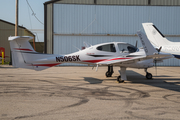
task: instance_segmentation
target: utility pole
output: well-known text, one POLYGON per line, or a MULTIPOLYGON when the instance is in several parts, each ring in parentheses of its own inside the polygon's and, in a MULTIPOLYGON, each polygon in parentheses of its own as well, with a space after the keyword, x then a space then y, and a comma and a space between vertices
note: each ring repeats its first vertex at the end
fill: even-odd
POLYGON ((18 0, 16 0, 16 15, 15 22, 16 20, 15 25, 15 36, 18 36, 18 0))

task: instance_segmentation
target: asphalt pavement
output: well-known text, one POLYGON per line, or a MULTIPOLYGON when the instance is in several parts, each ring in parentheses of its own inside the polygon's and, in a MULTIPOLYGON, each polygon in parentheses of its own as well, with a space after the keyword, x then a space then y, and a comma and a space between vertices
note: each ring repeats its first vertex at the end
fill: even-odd
POLYGON ((41 71, 37 71, 19 68, 13 68, 12 66, 4 65, 0 65, 0 120, 180 120, 180 67, 157 67, 157 73, 155 68, 148 69, 148 72, 153 73, 153 80, 148 80, 144 77, 145 73, 143 69, 137 69, 127 68, 127 81, 124 83, 117 83, 116 79, 119 74, 119 67, 114 67, 114 73, 112 77, 108 78, 105 77, 105 72, 107 71, 107 67, 99 67, 97 72, 90 67, 54 67, 41 71))

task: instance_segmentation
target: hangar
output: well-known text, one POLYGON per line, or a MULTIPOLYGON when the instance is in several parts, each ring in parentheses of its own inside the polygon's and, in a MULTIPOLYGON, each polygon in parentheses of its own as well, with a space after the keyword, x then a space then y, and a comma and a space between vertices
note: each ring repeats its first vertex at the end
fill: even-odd
MULTIPOLYGON (((0 57, 1 55, 1 48, 4 48, 5 49, 4 53, 5 51, 5 61, 9 62, 10 60, 10 46, 8 41, 8 37, 16 35, 15 34, 15 24, 8 22, 4 20, 0 19, 0 57)), ((24 27, 20 26, 17 27, 19 28, 18 31, 19 35, 22 36, 33 36, 31 37, 35 38, 35 35, 30 31, 24 27)), ((34 48, 35 45, 33 45, 33 40, 30 41, 30 42, 34 48)))
MULTIPOLYGON (((100 43, 109 42, 127 42, 135 46, 137 40, 139 40, 136 34, 137 31, 140 30, 144 31, 141 23, 148 22, 153 22, 169 40, 176 42, 180 42, 180 23, 179 25, 180 17, 180 0, 52 0, 44 3, 44 35, 45 53, 56 54, 66 54, 78 51, 77 47, 80 49, 84 47, 84 42, 92 45, 100 43)), ((176 59, 172 58, 158 64, 160 66, 180 66, 180 61, 176 59)), ((137 47, 141 47, 141 43, 139 42, 137 47)), ((71 63, 64 65, 75 65, 71 63)))

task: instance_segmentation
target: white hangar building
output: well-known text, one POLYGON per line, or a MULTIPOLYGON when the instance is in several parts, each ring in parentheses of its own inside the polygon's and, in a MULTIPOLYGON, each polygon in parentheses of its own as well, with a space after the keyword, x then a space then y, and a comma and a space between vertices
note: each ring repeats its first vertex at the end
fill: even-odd
MULTIPOLYGON (((146 22, 150 22, 154 23, 159 30, 170 40, 173 41, 180 42, 180 0, 52 0, 44 3, 44 21, 45 25, 44 30, 45 53, 62 54, 66 54, 78 51, 77 47, 80 49, 84 46, 83 42, 85 42, 92 45, 100 43, 110 42, 126 42, 135 45, 137 39, 138 41, 138 47, 142 46, 136 34, 137 30, 141 30, 144 32, 142 25, 142 23, 146 22)), ((173 58, 158 64, 160 66, 180 66, 180 60, 173 58)), ((64 64, 67 65, 73 65, 71 64, 64 64)))

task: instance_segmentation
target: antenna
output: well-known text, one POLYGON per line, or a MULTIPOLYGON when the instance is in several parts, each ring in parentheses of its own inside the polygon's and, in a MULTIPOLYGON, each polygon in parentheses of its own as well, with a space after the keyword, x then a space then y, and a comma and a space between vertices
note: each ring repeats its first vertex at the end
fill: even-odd
POLYGON ((80 51, 82 51, 80 49, 73 45, 72 46, 74 47, 80 51))

